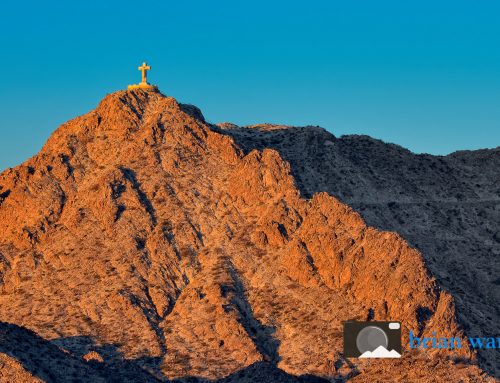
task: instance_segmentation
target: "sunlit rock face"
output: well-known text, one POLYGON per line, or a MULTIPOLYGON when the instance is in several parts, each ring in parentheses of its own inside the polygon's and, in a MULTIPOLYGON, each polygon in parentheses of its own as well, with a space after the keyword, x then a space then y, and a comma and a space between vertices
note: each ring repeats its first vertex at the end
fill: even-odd
MULTIPOLYGON (((195 378, 228 382, 246 381, 307 382, 341 379, 355 382, 392 381, 438 382, 451 381, 477 382, 489 380, 476 365, 476 355, 467 349, 430 353, 404 350, 404 359, 378 362, 345 360, 342 356, 342 321, 350 319, 401 320, 405 345, 409 328, 422 336, 435 332, 450 337, 464 337, 455 313, 455 299, 437 283, 421 253, 408 245, 402 235, 369 227, 356 211, 327 192, 304 194, 304 178, 297 178, 296 164, 270 145, 252 150, 228 130, 242 129, 228 124, 224 129, 206 122, 200 110, 154 91, 134 90, 110 94, 91 112, 66 123, 56 130, 38 155, 0 176, 0 322, 7 322, 0 326, 0 381, 17 382, 87 381, 154 382, 195 378)), ((249 129, 244 133, 259 139, 259 129, 249 129)))
MULTIPOLYGON (((379 229, 397 232, 414 247, 420 251, 426 265, 441 287, 453 295, 457 310, 458 320, 468 337, 496 337, 500 332, 500 318, 497 308, 500 304, 500 263, 497 259, 500 255, 500 149, 455 152, 447 156, 417 155, 401 147, 365 136, 343 136, 339 138, 319 127, 300 128, 274 125, 257 125, 244 128, 229 124, 219 124, 220 131, 231 136, 246 153, 254 149, 274 148, 291 166, 291 171, 303 196, 309 197, 318 192, 328 192, 357 211, 368 224, 379 229)), ((500 378, 500 354, 494 349, 484 349, 479 352, 480 365, 500 378)))

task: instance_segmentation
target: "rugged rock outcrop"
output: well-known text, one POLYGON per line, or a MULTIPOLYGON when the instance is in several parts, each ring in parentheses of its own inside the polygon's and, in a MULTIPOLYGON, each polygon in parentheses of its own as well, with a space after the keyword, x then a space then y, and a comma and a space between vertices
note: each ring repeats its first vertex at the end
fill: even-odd
MULTIPOLYGON (((422 253, 426 265, 437 279, 439 285, 454 296, 457 308, 459 322, 469 336, 498 336, 500 332, 500 263, 498 259, 500 253, 500 149, 457 152, 447 156, 417 155, 396 145, 384 143, 366 136, 345 136, 338 138, 319 127, 300 128, 272 125, 259 125, 242 128, 228 124, 221 124, 222 131, 232 136, 246 152, 256 149, 273 148, 290 164, 295 179, 304 197, 309 197, 318 192, 328 192, 355 209, 367 223, 380 229, 397 232, 422 253)), ((496 376, 500 377, 500 358, 497 349, 481 350, 479 357, 482 366, 496 376)))
MULTIPOLYGON (((68 355, 55 370, 75 361, 103 381, 188 381, 192 378, 226 381, 333 381, 378 382, 388 375, 407 382, 459 381, 477 382, 490 380, 476 365, 475 355, 466 348, 439 354, 405 351, 404 359, 377 363, 342 358, 342 321, 350 319, 399 319, 406 335, 409 328, 422 335, 435 331, 443 336, 464 336, 456 320, 453 296, 439 287, 418 251, 410 247, 400 235, 367 226, 359 214, 328 193, 318 193, 303 199, 290 166, 276 149, 243 151, 237 142, 215 126, 206 123, 198 109, 155 92, 137 91, 118 92, 107 96, 94 111, 66 123, 53 134, 39 154, 18 167, 0 174, 0 321, 13 323, 58 354, 68 355)), ((10 339, 0 338, 8 362, 1 365, 5 377, 31 373, 33 381, 77 381, 52 378, 26 366, 31 362, 11 351, 10 339)))

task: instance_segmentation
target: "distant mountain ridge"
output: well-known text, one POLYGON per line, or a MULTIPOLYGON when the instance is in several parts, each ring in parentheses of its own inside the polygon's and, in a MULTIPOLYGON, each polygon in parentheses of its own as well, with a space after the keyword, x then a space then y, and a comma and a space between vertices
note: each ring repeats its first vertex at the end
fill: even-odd
MULTIPOLYGON (((410 382, 493 381, 477 366, 476 355, 469 349, 423 354, 406 350, 402 359, 386 361, 346 360, 342 355, 342 321, 350 319, 401 320, 404 330, 413 329, 423 336, 435 331, 444 336, 464 336, 455 314, 455 297, 443 290, 430 273, 425 256, 409 246, 401 235, 370 228, 352 208, 325 192, 308 195, 319 187, 309 178, 313 165, 300 169, 295 159, 311 155, 288 143, 286 133, 267 144, 266 129, 223 128, 207 123, 199 109, 153 91, 120 91, 106 96, 94 111, 67 122, 57 129, 37 156, 0 174, 0 323, 0 381, 19 382, 93 381, 142 381, 299 382, 348 381, 357 382, 389 381, 396 378, 410 382), (33 348, 28 354, 14 348, 11 333, 33 348), (41 358, 46 372, 37 369, 41 358), (253 151, 255 143, 266 146, 253 151)), ((325 145, 312 128, 312 145, 325 145)))

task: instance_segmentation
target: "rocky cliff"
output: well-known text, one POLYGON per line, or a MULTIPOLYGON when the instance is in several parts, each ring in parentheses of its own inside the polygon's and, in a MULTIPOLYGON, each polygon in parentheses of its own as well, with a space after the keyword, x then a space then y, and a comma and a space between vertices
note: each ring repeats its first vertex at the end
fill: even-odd
MULTIPOLYGON (((318 192, 328 192, 356 210, 370 226, 399 233, 414 247, 420 250, 426 265, 437 279, 439 285, 453 295, 456 303, 459 321, 469 337, 496 336, 500 333, 500 263, 497 259, 500 255, 500 149, 457 152, 447 156, 417 155, 399 146, 385 143, 366 136, 345 136, 338 138, 318 127, 299 128, 273 125, 259 125, 242 128, 233 125, 221 124, 222 131, 232 136, 246 152, 253 149, 274 148, 289 163, 303 197, 309 197, 318 192)), ((480 352, 479 358, 482 366, 496 376, 500 376, 498 350, 492 349, 480 352)))
MULTIPOLYGON (((425 255, 410 246, 400 234, 367 226, 362 216, 345 203, 343 184, 356 174, 342 177, 337 189, 321 188, 320 179, 308 179, 314 166, 297 165, 292 146, 253 145, 268 138, 265 130, 210 125, 197 108, 158 93, 137 90, 110 94, 94 110, 57 128, 40 153, 17 168, 6 170, 0 177, 0 323, 0 378, 7 382, 112 381, 148 382, 204 380, 298 382, 331 381, 373 382, 382 381, 431 382, 451 381, 480 382, 491 380, 477 365, 476 355, 466 348, 442 353, 407 351, 401 360, 379 361, 346 360, 342 355, 342 321, 350 319, 402 320, 405 335, 410 328, 422 335, 436 332, 445 336, 463 337, 463 323, 456 320, 455 297, 425 255), (16 344, 27 344, 20 351, 16 344)), ((383 188, 366 192, 375 204, 383 202, 383 188)), ((284 129, 276 139, 288 136, 284 129)), ((379 209, 398 210, 394 205, 379 209)), ((457 192, 469 192, 459 186, 457 192)))

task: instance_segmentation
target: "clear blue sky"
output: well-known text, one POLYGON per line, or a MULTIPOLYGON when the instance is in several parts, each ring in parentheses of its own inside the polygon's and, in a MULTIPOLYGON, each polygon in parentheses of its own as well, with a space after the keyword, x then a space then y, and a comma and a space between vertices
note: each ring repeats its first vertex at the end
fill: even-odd
POLYGON ((413 1, 362 0, 298 1, 166 1, 18 1, 2 2, 0 30, 1 59, 0 112, 0 169, 18 164, 37 152, 54 129, 64 121, 93 109, 105 94, 139 81, 138 65, 145 59, 154 67, 149 77, 164 93, 200 107, 209 121, 245 124, 268 122, 296 125, 320 125, 335 134, 365 134, 404 146, 416 152, 446 154, 456 150, 500 146, 500 1, 423 0, 413 1))

